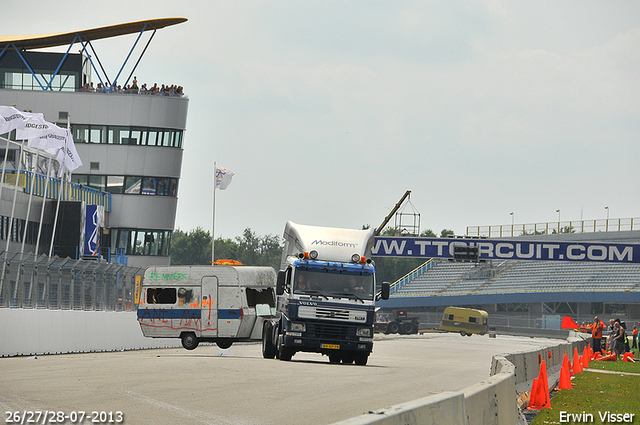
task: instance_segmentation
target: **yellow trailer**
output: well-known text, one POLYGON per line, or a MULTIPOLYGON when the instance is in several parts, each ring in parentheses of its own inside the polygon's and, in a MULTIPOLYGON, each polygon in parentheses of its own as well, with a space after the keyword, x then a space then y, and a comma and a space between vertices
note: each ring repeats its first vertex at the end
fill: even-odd
POLYGON ((453 307, 447 307, 444 312, 442 321, 440 324, 440 330, 455 332, 459 332, 462 336, 476 334, 480 334, 482 335, 488 332, 488 314, 486 311, 467 308, 453 307))

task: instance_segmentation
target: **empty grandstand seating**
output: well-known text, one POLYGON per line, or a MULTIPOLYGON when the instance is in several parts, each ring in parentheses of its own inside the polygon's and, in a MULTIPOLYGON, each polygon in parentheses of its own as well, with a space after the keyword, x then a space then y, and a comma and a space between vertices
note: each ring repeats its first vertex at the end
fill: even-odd
POLYGON ((500 263, 456 263, 443 260, 436 263, 419 274, 415 274, 392 293, 392 297, 418 297, 442 295, 495 294, 534 292, 614 292, 637 291, 640 286, 640 264, 612 264, 585 262, 579 263, 544 261, 504 261, 500 263))

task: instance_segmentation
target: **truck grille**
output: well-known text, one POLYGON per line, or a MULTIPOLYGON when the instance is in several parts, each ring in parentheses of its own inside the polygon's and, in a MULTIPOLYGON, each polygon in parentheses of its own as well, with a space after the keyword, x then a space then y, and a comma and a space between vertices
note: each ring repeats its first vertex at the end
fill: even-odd
POLYGON ((355 336, 355 327, 351 327, 342 325, 335 324, 321 323, 311 323, 307 322, 307 332, 309 336, 318 338, 333 339, 345 339, 350 336, 355 336))
POLYGON ((331 307, 319 306, 300 306, 298 309, 298 315, 300 318, 338 321, 361 322, 366 322, 366 312, 358 310, 354 310, 331 307))

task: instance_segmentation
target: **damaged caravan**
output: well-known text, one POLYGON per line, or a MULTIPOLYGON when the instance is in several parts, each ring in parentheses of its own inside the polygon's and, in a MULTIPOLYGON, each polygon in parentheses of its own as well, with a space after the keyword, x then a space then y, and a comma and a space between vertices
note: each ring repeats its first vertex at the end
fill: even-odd
POLYGON ((275 306, 274 290, 276 283, 276 273, 271 267, 225 266, 189 266, 149 267, 142 278, 137 281, 136 288, 137 318, 145 337, 156 338, 180 338, 184 348, 191 350, 196 348, 200 342, 214 342, 221 348, 229 348, 233 342, 260 340, 265 317, 271 317, 275 306))

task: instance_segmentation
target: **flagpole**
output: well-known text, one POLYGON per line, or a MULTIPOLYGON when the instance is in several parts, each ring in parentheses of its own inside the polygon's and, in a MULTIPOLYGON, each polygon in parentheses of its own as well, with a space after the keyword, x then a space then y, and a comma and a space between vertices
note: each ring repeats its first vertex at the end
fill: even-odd
POLYGON ((212 232, 211 236, 212 238, 211 245, 212 243, 211 254, 211 258, 212 266, 215 259, 215 252, 214 248, 215 240, 215 198, 217 182, 216 175, 216 163, 214 160, 214 165, 213 169, 214 173, 213 178, 213 213, 212 232))

